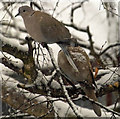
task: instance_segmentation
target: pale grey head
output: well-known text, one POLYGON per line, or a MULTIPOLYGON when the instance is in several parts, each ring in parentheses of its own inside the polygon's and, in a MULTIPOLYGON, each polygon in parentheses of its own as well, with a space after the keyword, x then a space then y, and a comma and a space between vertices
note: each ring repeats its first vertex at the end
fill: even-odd
POLYGON ((18 9, 18 14, 14 16, 17 17, 19 15, 23 16, 24 15, 28 13, 30 13, 34 11, 31 7, 27 6, 23 6, 18 9))

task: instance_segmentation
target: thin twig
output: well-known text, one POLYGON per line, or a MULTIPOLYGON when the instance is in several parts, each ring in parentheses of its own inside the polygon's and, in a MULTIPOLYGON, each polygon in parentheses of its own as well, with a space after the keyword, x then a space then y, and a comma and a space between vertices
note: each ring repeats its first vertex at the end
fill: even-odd
MULTIPOLYGON (((88 1, 89 0, 84 0, 76 6, 71 9, 71 13, 70 18, 71 23, 74 23, 73 18, 74 18, 74 14, 75 10, 78 10, 76 9, 81 8, 84 2, 88 1)), ((71 4, 74 5, 74 4, 75 3, 71 4)))
MULTIPOLYGON (((109 12, 119 17, 120 17, 119 15, 115 13, 111 10, 107 8, 102 0, 101 1, 104 8, 105 9, 109 12)), ((113 8, 112 7, 112 9, 113 9, 113 8)))
POLYGON ((75 114, 76 115, 78 119, 83 119, 82 114, 81 116, 80 111, 79 113, 77 108, 70 98, 67 91, 65 87, 62 79, 60 75, 60 79, 59 77, 60 81, 60 83, 63 91, 64 91, 65 96, 67 100, 67 101, 75 114))
POLYGON ((70 24, 62 23, 66 26, 71 27, 75 29, 76 30, 87 33, 87 30, 84 28, 79 28, 74 24, 70 24))
POLYGON ((51 60, 52 63, 56 71, 57 70, 58 72, 59 69, 54 57, 53 54, 52 48, 50 48, 46 43, 44 46, 47 50, 50 56, 51 60))
POLYGON ((58 0, 56 3, 56 4, 53 10, 52 16, 53 16, 55 11, 58 6, 60 0, 58 0))
MULTIPOLYGON (((0 21, 0 25, 2 25, 5 26, 3 25, 8 26, 14 28, 16 28, 15 24, 11 23, 7 23, 2 21, 1 23, 0 21)), ((22 32, 28 33, 27 32, 24 28, 23 28, 19 26, 18 25, 18 29, 22 32)))
POLYGON ((106 51, 113 47, 120 46, 120 43, 114 43, 116 44, 112 44, 110 45, 102 51, 99 55, 99 56, 103 55, 106 51))
POLYGON ((86 96, 82 96, 82 98, 90 101, 90 102, 95 104, 99 106, 107 111, 117 115, 120 116, 120 113, 114 111, 110 109, 98 102, 94 101, 94 100, 89 98, 86 96))

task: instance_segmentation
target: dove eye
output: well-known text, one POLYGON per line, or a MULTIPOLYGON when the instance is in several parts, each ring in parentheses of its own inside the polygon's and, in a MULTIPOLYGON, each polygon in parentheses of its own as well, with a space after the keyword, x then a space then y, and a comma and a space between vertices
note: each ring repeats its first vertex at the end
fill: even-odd
POLYGON ((25 12, 25 10, 22 11, 25 12))

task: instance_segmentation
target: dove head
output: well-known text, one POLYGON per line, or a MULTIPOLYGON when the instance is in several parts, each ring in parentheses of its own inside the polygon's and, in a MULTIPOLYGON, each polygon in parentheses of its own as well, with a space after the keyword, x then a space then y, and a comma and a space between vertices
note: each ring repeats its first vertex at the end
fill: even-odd
POLYGON ((19 15, 21 15, 23 17, 30 14, 34 12, 34 11, 31 7, 27 6, 23 6, 19 8, 18 13, 18 14, 14 16, 17 17, 19 15))

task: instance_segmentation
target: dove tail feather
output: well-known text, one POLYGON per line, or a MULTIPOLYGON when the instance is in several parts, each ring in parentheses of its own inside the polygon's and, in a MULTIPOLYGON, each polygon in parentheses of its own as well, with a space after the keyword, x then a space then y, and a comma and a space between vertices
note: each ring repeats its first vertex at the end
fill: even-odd
POLYGON ((77 73, 78 71, 78 69, 72 59, 68 50, 67 51, 67 46, 63 44, 59 44, 59 45, 63 51, 67 58, 67 59, 72 67, 76 70, 77 73))
MULTIPOLYGON (((97 98, 95 94, 93 89, 86 89, 84 90, 85 92, 88 97, 89 98, 95 100, 93 101, 97 101, 97 98)), ((101 116, 101 111, 100 107, 96 104, 92 104, 94 112, 98 115, 96 116, 101 116)))

